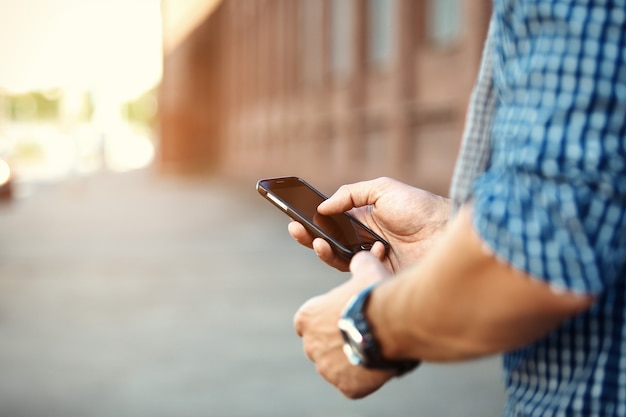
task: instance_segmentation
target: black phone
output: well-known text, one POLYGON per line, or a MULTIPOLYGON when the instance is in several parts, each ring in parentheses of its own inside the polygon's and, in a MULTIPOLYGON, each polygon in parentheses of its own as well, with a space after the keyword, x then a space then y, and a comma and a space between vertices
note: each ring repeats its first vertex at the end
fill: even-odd
POLYGON ((346 260, 350 260, 354 254, 362 250, 370 250, 376 241, 380 241, 385 247, 386 254, 391 246, 382 238, 347 212, 329 216, 318 214, 317 208, 327 197, 301 178, 295 177, 279 177, 259 180, 256 185, 257 191, 274 205, 294 220, 302 224, 312 235, 325 239, 331 246, 334 252, 346 260))

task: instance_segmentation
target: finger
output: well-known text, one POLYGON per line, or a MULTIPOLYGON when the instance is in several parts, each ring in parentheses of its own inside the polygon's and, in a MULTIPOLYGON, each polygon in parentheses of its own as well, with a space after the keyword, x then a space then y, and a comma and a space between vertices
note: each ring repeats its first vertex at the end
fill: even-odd
POLYGON ((352 273, 353 279, 361 279, 367 282, 363 284, 368 284, 378 282, 385 279, 390 276, 389 272, 384 266, 381 261, 372 254, 366 251, 361 251, 353 257, 350 263, 350 272, 352 273))
POLYGON ((384 261, 386 257, 386 252, 385 247, 383 243, 379 241, 376 241, 369 252, 381 261, 384 261))
POLYGON ((295 221, 291 221, 288 226, 288 231, 293 238, 299 243, 304 246, 309 248, 313 248, 313 236, 305 229, 303 225, 295 221))
POLYGON ((296 333, 298 337, 302 337, 303 335, 304 324, 301 317, 300 310, 294 315, 293 324, 293 326, 296 333))
POLYGON ((343 272, 349 271, 348 262, 336 254, 332 249, 329 243, 322 239, 318 238, 313 241, 313 248, 317 256, 324 262, 330 266, 343 272))
POLYGON ((381 178, 376 180, 366 181, 341 186, 331 197, 320 204, 318 211, 322 214, 329 215, 344 212, 356 207, 360 207, 375 204, 380 196, 385 184, 390 179, 381 178))
POLYGON ((307 314, 306 316, 305 310, 307 306, 311 300, 309 300, 302 305, 296 312, 293 319, 293 326, 296 333, 299 337, 303 337, 304 332, 306 325, 306 320, 307 314))
POLYGON ((303 337, 305 331, 308 324, 309 318, 311 315, 311 311, 314 311, 315 304, 318 304, 321 297, 319 296, 314 296, 301 305, 294 315, 293 322, 294 329, 296 333, 299 337, 303 337))

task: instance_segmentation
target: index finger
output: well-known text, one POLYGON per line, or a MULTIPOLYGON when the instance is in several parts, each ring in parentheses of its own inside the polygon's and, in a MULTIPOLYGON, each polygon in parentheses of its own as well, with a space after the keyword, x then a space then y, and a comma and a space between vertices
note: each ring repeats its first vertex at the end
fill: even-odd
POLYGON ((363 251, 356 254, 352 259, 349 266, 350 271, 354 279, 364 280, 368 285, 372 283, 380 281, 390 276, 390 272, 388 271, 377 257, 370 253, 365 251, 363 251))

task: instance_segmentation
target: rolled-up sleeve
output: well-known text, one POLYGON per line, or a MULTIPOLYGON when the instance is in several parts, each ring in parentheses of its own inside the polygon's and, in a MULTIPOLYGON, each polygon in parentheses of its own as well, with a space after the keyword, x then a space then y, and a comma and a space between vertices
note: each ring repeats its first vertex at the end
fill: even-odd
POLYGON ((531 16, 542 21, 535 33, 531 20, 515 22, 509 27, 502 27, 494 48, 494 80, 499 96, 491 133, 492 147, 488 169, 475 182, 473 187, 474 225, 486 244, 502 259, 555 287, 577 292, 600 293, 607 285, 626 274, 626 31, 623 10, 617 9, 614 15, 603 8, 591 12, 585 20, 572 19, 577 10, 573 5, 541 9, 540 4, 531 16), (515 38, 507 36, 508 30, 529 35, 515 38))

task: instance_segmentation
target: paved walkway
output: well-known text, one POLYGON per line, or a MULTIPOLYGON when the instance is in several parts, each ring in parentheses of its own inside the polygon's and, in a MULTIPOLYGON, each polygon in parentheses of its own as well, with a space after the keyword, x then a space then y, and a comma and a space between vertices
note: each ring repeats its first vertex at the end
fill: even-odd
POLYGON ((348 401, 324 383, 301 352, 300 342, 292 330, 292 313, 306 298, 326 290, 345 277, 318 262, 312 253, 292 242, 286 231, 286 219, 257 195, 253 185, 230 188, 216 180, 191 181, 158 179, 149 170, 124 174, 102 174, 40 189, 28 198, 0 207, 0 417, 29 417, 323 417, 437 416, 482 417, 499 416, 502 406, 498 358, 462 365, 428 366, 391 384, 367 400, 348 401))

